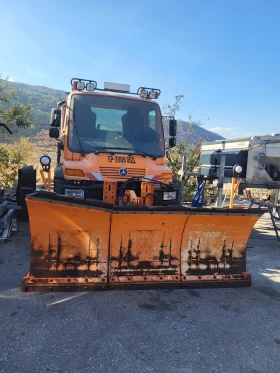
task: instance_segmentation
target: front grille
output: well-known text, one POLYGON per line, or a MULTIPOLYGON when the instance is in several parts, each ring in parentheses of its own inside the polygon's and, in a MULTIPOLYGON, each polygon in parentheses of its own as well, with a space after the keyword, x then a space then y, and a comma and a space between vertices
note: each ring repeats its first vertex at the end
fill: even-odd
POLYGON ((119 179, 126 180, 131 178, 134 177, 144 178, 145 176, 145 169, 135 168, 127 168, 125 169, 128 171, 128 175, 126 176, 120 176, 119 171, 121 168, 125 168, 120 166, 121 167, 116 168, 110 167, 100 167, 100 171, 102 176, 108 178, 119 179))

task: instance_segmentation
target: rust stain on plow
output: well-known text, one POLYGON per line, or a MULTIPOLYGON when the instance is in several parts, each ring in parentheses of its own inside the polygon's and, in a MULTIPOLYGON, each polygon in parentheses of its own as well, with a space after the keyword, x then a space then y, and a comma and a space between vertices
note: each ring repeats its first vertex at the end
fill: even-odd
POLYGON ((183 234, 181 253, 181 268, 182 276, 191 275, 240 274, 246 271, 246 245, 253 227, 258 218, 257 216, 220 215, 194 215, 189 218, 183 234))
MULTIPOLYGON (((110 278, 115 277, 119 277, 119 281, 138 281, 139 276, 158 276, 180 275, 180 251, 181 235, 186 219, 186 214, 178 215, 170 215, 164 214, 154 215, 150 213, 141 214, 137 215, 128 213, 124 215, 120 214, 112 215, 111 236, 110 247, 109 274, 110 278), (120 236, 120 227, 122 227, 121 232, 120 236)), ((173 279, 167 277, 166 281, 173 281, 173 279)))
POLYGON ((63 277, 72 276, 77 277, 86 275, 91 276, 100 276, 106 274, 106 268, 107 264, 105 261, 105 269, 99 254, 100 248, 99 249, 100 238, 91 239, 92 232, 88 231, 80 231, 76 230, 72 231, 68 230, 68 231, 57 230, 48 232, 49 243, 47 252, 44 251, 41 240, 42 234, 38 236, 33 237, 31 247, 32 247, 31 270, 34 275, 38 274, 46 276, 48 271, 51 276, 53 272, 58 277, 63 277))
POLYGON ((121 237, 119 252, 117 257, 112 256, 110 259, 111 266, 114 270, 115 275, 123 275, 126 273, 129 275, 138 275, 146 272, 150 274, 155 274, 159 273, 166 274, 176 274, 179 267, 179 257, 172 256, 172 240, 165 247, 164 236, 162 242, 159 246, 158 237, 160 236, 160 232, 148 231, 130 231, 127 245, 123 245, 123 237, 121 237))
POLYGON ((95 211, 84 208, 78 208, 75 206, 55 205, 48 202, 41 202, 28 200, 28 206, 30 219, 31 233, 31 262, 30 271, 31 275, 40 278, 66 278, 100 277, 107 279, 108 265, 108 255, 110 220, 110 214, 102 211, 95 211))

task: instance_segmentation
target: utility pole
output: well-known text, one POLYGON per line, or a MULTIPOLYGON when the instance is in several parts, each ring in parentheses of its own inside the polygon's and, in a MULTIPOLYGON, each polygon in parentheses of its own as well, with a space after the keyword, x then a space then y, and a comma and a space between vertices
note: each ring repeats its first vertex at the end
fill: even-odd
POLYGON ((218 179, 218 195, 217 206, 220 207, 221 207, 222 203, 222 194, 224 181, 224 177, 225 165, 226 155, 221 155, 220 160, 219 178, 218 179))

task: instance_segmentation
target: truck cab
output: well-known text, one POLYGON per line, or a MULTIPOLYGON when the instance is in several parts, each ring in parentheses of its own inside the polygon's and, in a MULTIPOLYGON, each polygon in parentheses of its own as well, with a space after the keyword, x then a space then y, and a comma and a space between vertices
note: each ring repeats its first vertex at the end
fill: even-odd
MULTIPOLYGON (((124 190, 132 190, 139 204, 143 204, 143 183, 150 195, 153 205, 178 205, 180 201, 180 185, 174 178, 170 169, 166 164, 165 147, 165 140, 163 126, 163 118, 159 105, 153 100, 159 98, 160 90, 142 87, 138 89, 137 93, 131 93, 128 85, 105 83, 104 89, 97 88, 97 83, 91 80, 79 79, 71 79, 72 91, 65 100, 60 101, 55 109, 51 113, 51 128, 49 134, 58 141, 58 148, 57 163, 54 173, 54 191, 58 194, 79 198, 97 200, 105 202, 120 202, 119 194, 124 190)), ((169 119, 169 147, 176 146, 176 123, 175 119, 169 119)))

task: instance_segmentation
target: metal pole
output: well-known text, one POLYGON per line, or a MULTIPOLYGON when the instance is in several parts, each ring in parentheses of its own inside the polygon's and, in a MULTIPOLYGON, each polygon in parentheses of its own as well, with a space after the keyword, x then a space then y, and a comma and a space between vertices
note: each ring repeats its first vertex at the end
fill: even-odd
POLYGON ((232 177, 231 186, 230 201, 229 208, 233 208, 234 198, 235 192, 234 194, 235 188, 235 184, 236 180, 235 177, 232 177))
POLYGON ((276 189, 275 192, 274 201, 273 205, 276 206, 278 205, 279 193, 279 189, 276 189))
POLYGON ((279 189, 277 189, 276 188, 275 193, 273 204, 274 205, 273 210, 273 214, 277 214, 275 213, 279 210, 277 208, 278 204, 279 194, 279 189))
POLYGON ((187 158, 185 154, 182 158, 182 162, 181 175, 181 204, 183 204, 184 200, 184 194, 185 178, 186 161, 187 158))
POLYGON ((223 187, 224 177, 225 165, 226 155, 221 155, 220 162, 220 166, 218 182, 218 196, 217 205, 219 208, 222 204, 222 195, 223 187))
POLYGON ((48 174, 48 191, 51 191, 51 172, 49 169, 48 174))
POLYGON ((225 195, 223 199, 223 201, 221 206, 222 208, 226 200, 229 190, 231 185, 229 184, 228 184, 225 195))

